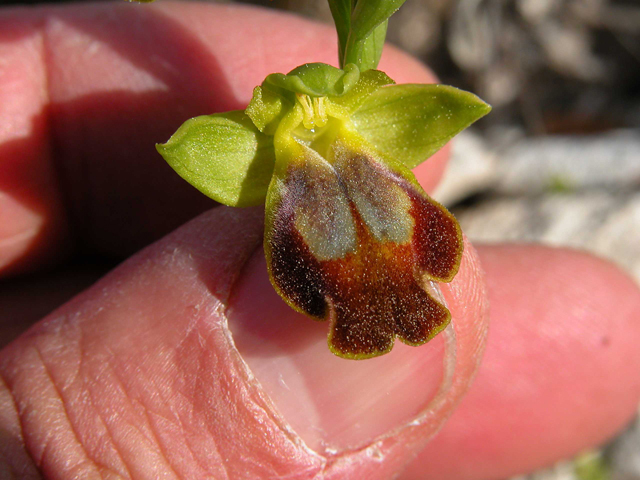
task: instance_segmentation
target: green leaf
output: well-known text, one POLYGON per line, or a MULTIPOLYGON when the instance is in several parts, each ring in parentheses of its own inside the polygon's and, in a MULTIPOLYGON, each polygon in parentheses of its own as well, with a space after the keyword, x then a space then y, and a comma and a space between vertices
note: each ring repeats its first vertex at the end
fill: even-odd
POLYGON ((610 480, 612 477, 611 468, 605 456, 600 452, 592 452, 594 451, 581 454, 574 460, 574 469, 577 480, 610 480))
POLYGON ((196 117, 186 121, 166 143, 156 145, 157 150, 175 171, 183 178, 207 196, 226 205, 239 207, 257 205, 264 202, 268 186, 273 172, 275 156, 271 137, 260 133, 243 111, 233 111, 227 113, 196 117))
POLYGON ((380 24, 390 18, 392 14, 396 12, 406 0, 358 0, 352 14, 352 19, 351 23, 352 29, 356 36, 360 36, 364 37, 368 35, 380 24))
POLYGON ((342 64, 355 63, 362 71, 372 68, 376 68, 379 60, 386 33, 386 22, 393 13, 398 10, 405 0, 358 0, 351 16, 350 31, 346 45, 342 64), (372 40, 368 40, 370 36, 374 36, 372 40))
POLYGON ((369 69, 376 69, 380 60, 385 41, 388 23, 388 21, 385 21, 377 26, 365 40, 360 51, 359 62, 360 68, 365 71, 369 69))
POLYGON ((405 84, 382 87, 368 96, 363 106, 352 115, 352 119, 359 133, 382 154, 402 163, 409 168, 414 168, 446 144, 451 138, 490 111, 491 107, 473 94, 446 85, 424 85, 405 84))

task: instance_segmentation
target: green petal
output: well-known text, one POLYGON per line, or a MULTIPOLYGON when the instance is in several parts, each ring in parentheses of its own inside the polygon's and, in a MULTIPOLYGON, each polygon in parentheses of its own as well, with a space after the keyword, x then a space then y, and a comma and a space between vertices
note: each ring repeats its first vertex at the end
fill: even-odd
POLYGON ((157 150, 175 171, 183 178, 207 196, 225 205, 242 207, 260 204, 264 202, 274 166, 274 154, 272 138, 259 132, 243 111, 233 111, 228 113, 196 117, 186 121, 166 143, 156 145, 157 150))
POLYGON ((359 133, 382 154, 401 162, 409 168, 414 168, 446 144, 452 137, 489 112, 491 107, 473 94, 446 85, 420 85, 407 84, 390 86, 379 89, 366 98, 364 105, 352 115, 352 119, 359 133))
POLYGON ((269 135, 273 135, 281 119, 291 107, 293 99, 288 99, 281 95, 269 89, 262 86, 256 86, 253 91, 253 96, 245 111, 259 131, 269 135))
POLYGON ((361 73, 358 82, 344 95, 337 97, 332 97, 331 101, 346 108, 350 112, 355 112, 367 101, 367 97, 383 86, 396 83, 382 71, 371 69, 361 73))

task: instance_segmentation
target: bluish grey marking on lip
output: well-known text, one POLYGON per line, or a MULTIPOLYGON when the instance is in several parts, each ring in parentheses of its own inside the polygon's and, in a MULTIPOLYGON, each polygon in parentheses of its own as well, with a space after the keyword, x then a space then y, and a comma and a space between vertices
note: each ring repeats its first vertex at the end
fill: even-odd
POLYGON ((295 227, 303 237, 312 254, 320 261, 339 259, 356 250, 357 246, 356 230, 350 208, 349 200, 332 166, 312 149, 307 148, 305 154, 305 161, 303 166, 292 169, 290 178, 287 182, 287 189, 289 193, 297 196, 294 202, 298 204, 294 207, 295 215, 295 227))
POLYGON ((376 240, 382 242, 391 242, 402 244, 410 241, 414 222, 409 212, 411 205, 410 199, 402 187, 396 182, 388 168, 368 155, 353 152, 341 145, 336 145, 334 149, 334 156, 333 165, 341 181, 346 189, 348 198, 353 201, 362 218, 376 240))

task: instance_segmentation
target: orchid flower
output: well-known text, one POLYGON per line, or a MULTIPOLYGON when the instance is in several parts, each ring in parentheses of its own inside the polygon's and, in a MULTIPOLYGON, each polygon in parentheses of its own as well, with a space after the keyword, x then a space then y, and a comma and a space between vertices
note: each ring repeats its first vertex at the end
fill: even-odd
POLYGON ((341 68, 319 63, 304 64, 286 74, 272 73, 255 90, 246 110, 197 117, 186 121, 167 142, 156 147, 176 172, 204 194, 225 205, 243 207, 266 203, 264 245, 269 277, 276 291, 290 307, 316 320, 329 320, 329 350, 343 358, 364 359, 390 352, 396 338, 414 347, 425 343, 446 327, 452 316, 438 296, 438 282, 450 282, 458 271, 463 249, 462 233, 455 217, 423 191, 410 170, 428 158, 457 133, 490 111, 490 107, 472 94, 445 85, 396 85, 385 73, 376 70, 388 18, 403 2, 395 0, 334 0, 330 2, 339 35, 341 68))

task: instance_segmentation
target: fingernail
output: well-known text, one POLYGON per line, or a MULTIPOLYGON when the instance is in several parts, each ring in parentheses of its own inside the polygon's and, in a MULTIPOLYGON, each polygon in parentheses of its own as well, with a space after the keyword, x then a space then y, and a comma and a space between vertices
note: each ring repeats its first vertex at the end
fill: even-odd
POLYGON ((228 322, 237 349, 276 407, 291 427, 313 451, 323 454, 329 454, 366 445, 376 438, 414 420, 426 408, 437 392, 443 378, 444 341, 442 334, 419 348, 411 347, 397 341, 390 353, 380 357, 364 360, 349 360, 337 357, 330 352, 327 345, 328 323, 315 321, 293 311, 275 292, 268 279, 264 257, 259 249, 247 263, 244 271, 234 287, 227 311, 228 322))

